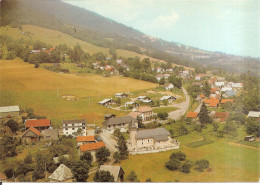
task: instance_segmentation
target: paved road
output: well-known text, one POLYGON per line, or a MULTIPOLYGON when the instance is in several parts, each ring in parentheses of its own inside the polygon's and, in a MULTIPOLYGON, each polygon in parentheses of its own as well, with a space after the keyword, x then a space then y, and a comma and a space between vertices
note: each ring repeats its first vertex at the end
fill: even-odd
POLYGON ((108 148, 111 153, 112 156, 113 154, 113 153, 117 151, 116 147, 117 143, 114 139, 111 138, 109 133, 105 133, 103 131, 100 135, 100 136, 105 144, 107 148, 108 148))
POLYGON ((185 101, 178 104, 176 104, 173 106, 178 108, 178 110, 170 112, 168 118, 175 120, 177 120, 186 113, 187 109, 189 108, 190 98, 188 94, 188 93, 185 88, 182 87, 182 89, 186 98, 185 97, 185 101))

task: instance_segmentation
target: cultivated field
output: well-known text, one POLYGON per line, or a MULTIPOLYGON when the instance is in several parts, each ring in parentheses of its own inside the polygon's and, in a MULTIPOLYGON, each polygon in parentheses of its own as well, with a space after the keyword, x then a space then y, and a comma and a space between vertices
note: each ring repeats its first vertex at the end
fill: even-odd
POLYGON ((62 119, 69 119, 86 118, 89 123, 101 123, 103 120, 103 115, 106 113, 113 113, 119 116, 124 114, 123 112, 110 109, 97 104, 98 102, 105 98, 112 98, 116 92, 132 92, 134 91, 155 88, 156 84, 151 83, 124 77, 106 77, 90 74, 84 75, 66 74, 62 74, 49 71, 40 68, 36 69, 33 65, 17 60, 10 61, 2 60, 0 63, 1 106, 10 105, 18 105, 22 108, 33 108, 36 114, 45 116, 52 119, 55 124, 60 125, 62 119), (73 95, 79 97, 79 101, 67 101, 60 97, 63 95, 73 95))

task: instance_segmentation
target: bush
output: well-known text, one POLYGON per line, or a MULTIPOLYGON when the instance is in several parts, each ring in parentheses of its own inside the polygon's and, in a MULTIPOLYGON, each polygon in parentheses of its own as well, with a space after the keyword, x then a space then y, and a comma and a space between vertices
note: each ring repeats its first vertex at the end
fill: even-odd
POLYGON ((94 179, 93 177, 94 182, 114 182, 114 176, 112 174, 111 175, 109 171, 105 171, 101 170, 102 171, 97 171, 95 174, 94 179))
POLYGON ((171 154, 170 158, 171 160, 174 159, 181 161, 185 161, 186 157, 186 154, 180 151, 179 152, 173 153, 171 154))
POLYGON ((132 170, 128 176, 127 175, 127 180, 130 182, 138 182, 137 176, 135 172, 133 171, 132 170))
POLYGON ((191 164, 189 161, 187 161, 184 163, 183 164, 181 167, 181 171, 184 173, 189 173, 192 165, 191 164))
POLYGON ((15 171, 11 168, 7 168, 4 172, 5 176, 9 179, 14 177, 15 173, 15 171))
POLYGON ((144 181, 147 182, 152 182, 151 178, 148 178, 144 181))
POLYGON ((209 161, 207 160, 199 160, 195 162, 195 168, 193 168, 197 171, 202 172, 205 171, 203 170, 209 167, 209 161))
POLYGON ((165 167, 170 170, 173 171, 178 170, 180 168, 181 164, 181 162, 177 159, 173 159, 169 160, 169 161, 165 163, 165 167))

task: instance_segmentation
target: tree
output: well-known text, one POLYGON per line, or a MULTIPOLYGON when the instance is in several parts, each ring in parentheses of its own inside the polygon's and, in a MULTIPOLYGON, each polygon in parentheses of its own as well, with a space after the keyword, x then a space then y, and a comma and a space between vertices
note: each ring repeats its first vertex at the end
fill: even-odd
POLYGON ((19 130, 19 125, 15 120, 11 119, 7 121, 5 125, 9 127, 12 131, 13 132, 15 132, 19 130))
POLYGON ((170 157, 171 161, 173 159, 181 160, 179 161, 185 161, 186 157, 186 154, 180 151, 178 152, 172 153, 170 157))
POLYGON ((133 171, 132 170, 128 176, 127 175, 127 180, 130 182, 138 182, 137 176, 135 172, 133 171))
POLYGON ((80 160, 85 161, 86 161, 89 166, 91 166, 91 164, 93 160, 93 158, 90 152, 87 151, 83 153, 84 154, 80 156, 80 160))
POLYGON ((203 89, 202 87, 203 94, 207 97, 209 97, 211 92, 210 93, 211 88, 208 82, 206 81, 204 84, 203 89))
POLYGON ((184 173, 189 173, 192 165, 191 164, 189 161, 187 161, 184 163, 183 164, 181 167, 181 171, 184 173))
POLYGON ((15 175, 15 171, 11 168, 7 168, 4 172, 4 173, 8 179, 13 178, 15 175))
POLYGON ((109 155, 110 157, 110 152, 106 147, 102 147, 97 150, 95 156, 96 154, 96 158, 99 165, 101 165, 105 163, 108 159, 109 155))
POLYGON ((19 163, 15 173, 16 177, 23 174, 23 175, 27 175, 25 174, 29 171, 28 168, 27 164, 19 163))
POLYGON ((188 130, 184 124, 181 124, 178 129, 179 136, 185 135, 188 134, 188 130))
POLYGON ((163 85, 167 82, 165 82, 165 78, 164 77, 160 79, 158 83, 161 85, 163 85))
POLYGON ((128 149, 126 143, 125 137, 121 134, 120 133, 119 139, 118 137, 117 147, 119 151, 119 153, 121 157, 121 159, 126 159, 128 155, 128 149))
POLYGON ((218 130, 219 126, 218 124, 214 123, 213 126, 213 131, 217 132, 216 131, 218 130))
POLYGON ((161 112, 156 115, 162 120, 166 120, 168 116, 168 113, 166 112, 161 112))
POLYGON ((256 136, 256 137, 260 137, 260 127, 259 120, 248 119, 246 120, 246 124, 245 126, 247 134, 252 134, 256 136))
POLYGON ((89 177, 88 172, 89 174, 89 165, 86 163, 80 160, 78 161, 76 161, 72 167, 72 171, 73 175, 77 182, 86 182, 87 178, 89 177))
POLYGON ((114 163, 116 163, 120 162, 121 158, 121 154, 120 156, 119 152, 115 152, 113 155, 114 163))
POLYGON ((204 102, 203 103, 201 107, 201 109, 198 116, 199 116, 199 120, 202 125, 209 124, 207 123, 212 123, 212 121, 210 117, 209 116, 208 110, 204 102))
POLYGON ((197 171, 202 172, 205 171, 203 170, 209 167, 209 161, 207 160, 199 160, 195 162, 195 168, 193 168, 197 171))
POLYGON ((173 171, 178 170, 180 168, 181 164, 181 162, 177 159, 173 159, 169 160, 169 161, 165 163, 165 167, 170 170, 173 171))
POLYGON ((29 153, 24 160, 24 163, 27 164, 31 164, 32 162, 32 155, 29 153))
POLYGON ((138 124, 138 128, 145 128, 145 126, 142 121, 142 118, 138 116, 137 118, 138 124))
POLYGON ((94 179, 93 177, 94 182, 114 182, 114 176, 112 174, 111 175, 109 171, 105 171, 102 170, 98 171, 95 173, 94 179))
POLYGON ((16 155, 17 155, 16 146, 16 139, 12 137, 8 136, 3 136, 1 140, 0 138, 0 159, 4 159, 6 157, 12 157, 16 155))

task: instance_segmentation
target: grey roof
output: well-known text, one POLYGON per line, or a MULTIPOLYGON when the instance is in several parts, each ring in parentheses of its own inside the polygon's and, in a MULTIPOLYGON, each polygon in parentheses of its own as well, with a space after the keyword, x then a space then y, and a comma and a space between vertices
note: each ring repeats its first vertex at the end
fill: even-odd
POLYGON ((130 116, 123 116, 125 117, 121 117, 111 118, 109 119, 104 122, 103 121, 103 125, 116 125, 124 123, 130 123, 134 122, 134 123, 138 121, 130 116))
POLYGON ((49 177, 49 179, 51 179, 62 182, 62 181, 66 181, 65 180, 73 178, 73 175, 71 171, 68 167, 63 164, 61 164, 49 177))
POLYGON ((115 114, 105 114, 104 117, 106 117, 117 116, 115 114))
POLYGON ((59 130, 57 129, 45 129, 47 130, 43 130, 41 133, 41 134, 44 138, 44 140, 58 140, 59 134, 59 130))
POLYGON ((80 120, 63 120, 63 124, 67 124, 80 123, 86 123, 86 119, 82 119, 80 120))
POLYGON ((225 94, 228 96, 235 96, 236 94, 237 93, 232 90, 228 90, 228 92, 227 90, 225 94))
POLYGON ((13 112, 17 112, 18 111, 19 112, 20 111, 19 106, 2 106, 4 107, 0 107, 0 113, 13 112))
POLYGON ((255 111, 251 111, 248 113, 248 117, 259 118, 260 116, 260 112, 255 111))
MULTIPOLYGON (((113 175, 115 183, 116 182, 117 182, 120 171, 120 169, 123 170, 120 166, 104 165, 101 165, 99 170, 102 171, 100 170, 105 171, 109 171, 111 175, 113 175)), ((123 172, 124 174, 124 171, 123 172)))
POLYGON ((171 135, 168 130, 167 130, 164 128, 154 128, 156 129, 152 129, 138 130, 136 136, 137 141, 139 139, 145 139, 152 138, 156 141, 163 141, 168 140, 168 136, 170 136, 171 135))
POLYGON ((99 104, 103 104, 108 102, 113 100, 112 99, 112 98, 108 99, 105 99, 99 102, 99 104))

